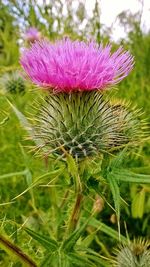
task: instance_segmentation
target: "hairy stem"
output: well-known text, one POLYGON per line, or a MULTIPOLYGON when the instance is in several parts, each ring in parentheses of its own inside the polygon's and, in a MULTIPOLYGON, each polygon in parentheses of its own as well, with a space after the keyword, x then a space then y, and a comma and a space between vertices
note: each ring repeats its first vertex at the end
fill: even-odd
POLYGON ((75 230, 79 219, 80 212, 80 208, 83 197, 82 193, 78 193, 76 199, 75 203, 71 216, 69 227, 69 232, 71 232, 75 230))
POLYGON ((17 256, 24 265, 25 263, 25 266, 33 267, 37 267, 36 263, 27 255, 18 247, 12 243, 4 237, 1 234, 0 236, 0 247, 10 254, 12 256, 17 256))
POLYGON ((69 224, 69 228, 68 229, 69 233, 73 232, 76 228, 79 218, 80 214, 81 206, 83 198, 82 187, 79 175, 78 177, 76 186, 76 197, 75 201, 71 215, 69 224))

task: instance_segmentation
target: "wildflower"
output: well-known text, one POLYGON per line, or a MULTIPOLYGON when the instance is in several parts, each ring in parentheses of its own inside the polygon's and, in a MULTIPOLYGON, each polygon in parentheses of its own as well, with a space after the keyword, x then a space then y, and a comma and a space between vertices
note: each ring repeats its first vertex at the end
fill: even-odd
POLYGON ((25 34, 25 40, 26 38, 27 42, 32 43, 36 41, 40 40, 41 36, 41 35, 37 28, 33 27, 29 27, 31 28, 28 28, 25 34))
POLYGON ((128 51, 124 51, 121 46, 115 53, 111 53, 111 45, 103 46, 102 43, 99 47, 94 41, 87 43, 79 41, 72 41, 69 39, 64 39, 53 44, 47 41, 36 42, 29 48, 24 50, 20 61, 26 73, 35 84, 50 90, 52 89, 56 92, 66 92, 99 90, 101 90, 114 85, 118 83, 129 74, 133 67, 134 62, 132 57, 128 51))
POLYGON ((121 104, 111 104, 111 101, 107 100, 103 97, 102 90, 119 82, 128 75, 134 65, 133 58, 127 51, 125 53, 121 47, 115 52, 111 54, 111 46, 108 45, 104 47, 93 42, 87 44, 83 42, 75 41, 68 39, 64 39, 53 44, 46 41, 36 42, 29 49, 25 49, 21 58, 21 63, 28 77, 36 84, 49 90, 49 95, 44 101, 42 107, 40 108, 34 129, 34 138, 39 145, 38 148, 42 150, 47 155, 52 154, 57 157, 64 157, 69 154, 78 161, 88 157, 94 157, 100 154, 119 149, 127 144, 137 142, 142 135, 141 126, 137 118, 139 114, 125 106, 121 104))

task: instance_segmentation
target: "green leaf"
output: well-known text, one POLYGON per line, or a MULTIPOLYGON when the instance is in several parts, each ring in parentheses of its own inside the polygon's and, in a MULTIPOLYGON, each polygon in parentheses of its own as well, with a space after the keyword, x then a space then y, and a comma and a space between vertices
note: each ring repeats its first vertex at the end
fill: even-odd
POLYGON ((86 253, 87 258, 90 260, 92 260, 93 264, 94 262, 98 264, 98 265, 95 266, 100 266, 100 267, 104 266, 105 267, 105 266, 110 267, 108 264, 108 262, 107 262, 103 259, 108 259, 106 258, 105 257, 100 255, 100 254, 89 248, 85 248, 81 247, 80 251, 86 253))
POLYGON ((7 100, 9 104, 12 108, 20 122, 20 123, 22 126, 24 128, 28 131, 30 136, 33 137, 33 132, 31 124, 30 124, 24 115, 24 114, 19 111, 8 99, 7 100))
POLYGON ((85 239, 82 240, 82 245, 83 247, 87 247, 91 244, 95 237, 97 233, 95 232, 97 231, 93 232, 89 234, 88 235, 85 239))
POLYGON ((120 192, 119 187, 117 182, 112 174, 113 173, 111 173, 107 175, 107 180, 108 180, 112 195, 113 195, 113 199, 115 207, 117 218, 119 223, 120 217, 120 192))
POLYGON ((24 114, 17 109, 11 102, 7 99, 8 102, 10 106, 11 106, 17 117, 18 118, 21 125, 28 133, 31 138, 35 143, 38 146, 42 145, 41 144, 41 142, 36 140, 36 142, 34 136, 34 131, 32 126, 28 121, 24 114))
POLYGON ((74 180, 75 190, 77 192, 83 189, 80 188, 82 187, 78 171, 78 167, 75 161, 71 155, 69 154, 68 153, 67 158, 68 172, 71 174, 74 180))
POLYGON ((101 222, 95 218, 91 218, 88 224, 96 228, 99 228, 99 231, 101 231, 106 234, 112 238, 117 239, 115 240, 120 241, 126 243, 127 243, 127 238, 121 235, 119 236, 118 232, 113 229, 105 224, 101 222))
POLYGON ((46 236, 42 236, 44 235, 39 234, 28 228, 25 228, 25 230, 33 239, 37 241, 45 248, 49 250, 50 250, 50 249, 54 251, 58 249, 58 243, 53 239, 46 236))
POLYGON ((5 179, 11 177, 25 175, 27 174, 27 169, 24 170, 19 172, 6 173, 8 174, 6 174, 0 175, 0 180, 3 179, 5 179))
POLYGON ((78 168, 76 163, 72 156, 69 154, 67 156, 67 162, 69 174, 70 172, 73 177, 77 177, 78 175, 78 168))
POLYGON ((133 199, 131 207, 132 214, 133 218, 142 218, 144 213, 145 199, 145 191, 143 188, 141 191, 137 193, 133 199))
POLYGON ((51 266, 56 267, 54 266, 61 267, 69 267, 73 265, 70 265, 68 254, 67 256, 63 251, 58 249, 58 250, 54 252, 54 251, 50 253, 47 254, 47 252, 46 252, 46 256, 40 265, 40 267, 44 267, 51 266))
POLYGON ((9 119, 8 115, 7 117, 6 117, 1 121, 0 122, 0 126, 4 125, 9 119))
POLYGON ((110 165, 111 169, 117 168, 115 169, 120 169, 120 168, 123 164, 125 158, 127 154, 127 152, 128 146, 126 146, 112 161, 111 159, 110 165))
POLYGON ((18 198, 27 192, 31 189, 38 185, 41 181, 42 180, 48 176, 51 178, 49 179, 53 179, 60 175, 63 171, 64 167, 62 168, 60 168, 56 170, 52 171, 42 175, 35 180, 28 188, 21 193, 12 199, 14 200, 18 198))
POLYGON ((51 257, 52 253, 48 253, 40 265, 40 267, 45 267, 50 266, 52 259, 51 261, 51 257))
POLYGON ((89 221, 89 219, 87 219, 85 223, 80 226, 80 228, 74 231, 69 237, 70 238, 67 238, 64 242, 62 246, 63 247, 65 251, 71 251, 74 246, 81 235, 84 231, 89 221))
MULTIPOLYGON (((95 262, 97 267, 100 266, 98 267, 103 267, 101 266, 106 267, 110 267, 110 265, 108 265, 108 263, 99 257, 95 255, 88 254, 87 256, 88 258, 89 259, 93 262, 95 262)), ((90 251, 89 252, 90 254, 90 251)))
POLYGON ((32 175, 30 170, 28 168, 26 175, 26 181, 28 186, 31 186, 33 182, 33 180, 32 175))
POLYGON ((82 254, 84 255, 74 252, 72 252, 68 254, 69 257, 73 267, 75 263, 75 266, 86 267, 96 267, 98 266, 93 263, 94 262, 89 261, 85 253, 82 254))
POLYGON ((144 184, 150 184, 150 175, 140 174, 135 173, 129 170, 123 169, 115 169, 114 171, 113 169, 113 174, 116 179, 120 181, 129 182, 144 184))

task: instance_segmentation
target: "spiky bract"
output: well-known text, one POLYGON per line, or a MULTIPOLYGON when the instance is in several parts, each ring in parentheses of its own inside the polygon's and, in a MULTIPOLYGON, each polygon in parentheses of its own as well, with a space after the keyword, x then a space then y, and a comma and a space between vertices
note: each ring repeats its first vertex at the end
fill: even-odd
POLYGON ((100 153, 110 152, 113 149, 117 149, 121 146, 136 140, 140 127, 135 120, 134 115, 124 107, 112 106, 109 101, 105 100, 103 96, 100 92, 89 92, 81 92, 68 94, 64 93, 58 94, 50 94, 44 102, 39 112, 37 121, 35 127, 35 139, 42 144, 38 148, 44 148, 45 154, 52 154, 64 156, 68 153, 72 155, 77 161, 86 157, 91 157, 100 153))
POLYGON ((140 110, 139 110, 134 107, 131 108, 129 102, 128 104, 123 102, 121 103, 122 102, 114 104, 111 105, 113 114, 114 118, 115 116, 116 129, 118 136, 122 136, 121 142, 120 146, 121 145, 129 143, 133 143, 135 144, 140 140, 144 137, 145 133, 144 126, 146 127, 146 123, 143 123, 145 122, 141 120, 141 114, 140 110))
POLYGON ((115 252, 116 256, 112 262, 112 266, 115 267, 150 267, 150 241, 147 241, 141 238, 139 239, 135 240, 128 245, 120 245, 119 247, 115 252))

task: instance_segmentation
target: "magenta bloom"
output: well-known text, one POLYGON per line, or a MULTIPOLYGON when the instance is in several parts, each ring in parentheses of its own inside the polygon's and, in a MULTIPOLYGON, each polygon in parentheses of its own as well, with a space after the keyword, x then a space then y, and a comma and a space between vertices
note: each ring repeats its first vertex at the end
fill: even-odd
POLYGON ((40 32, 36 29, 38 28, 33 27, 29 27, 31 28, 28 28, 25 34, 25 38, 28 42, 32 42, 40 40, 40 32))
POLYGON ((104 46, 102 45, 98 46, 94 41, 87 43, 79 41, 72 41, 69 39, 64 39, 53 44, 47 41, 35 42, 31 48, 24 50, 20 61, 26 73, 35 84, 48 89, 52 89, 57 92, 66 92, 81 91, 100 90, 118 83, 125 77, 127 76, 132 69, 134 63, 133 58, 128 51, 123 51, 122 46, 115 52, 111 54, 111 45, 104 46))

